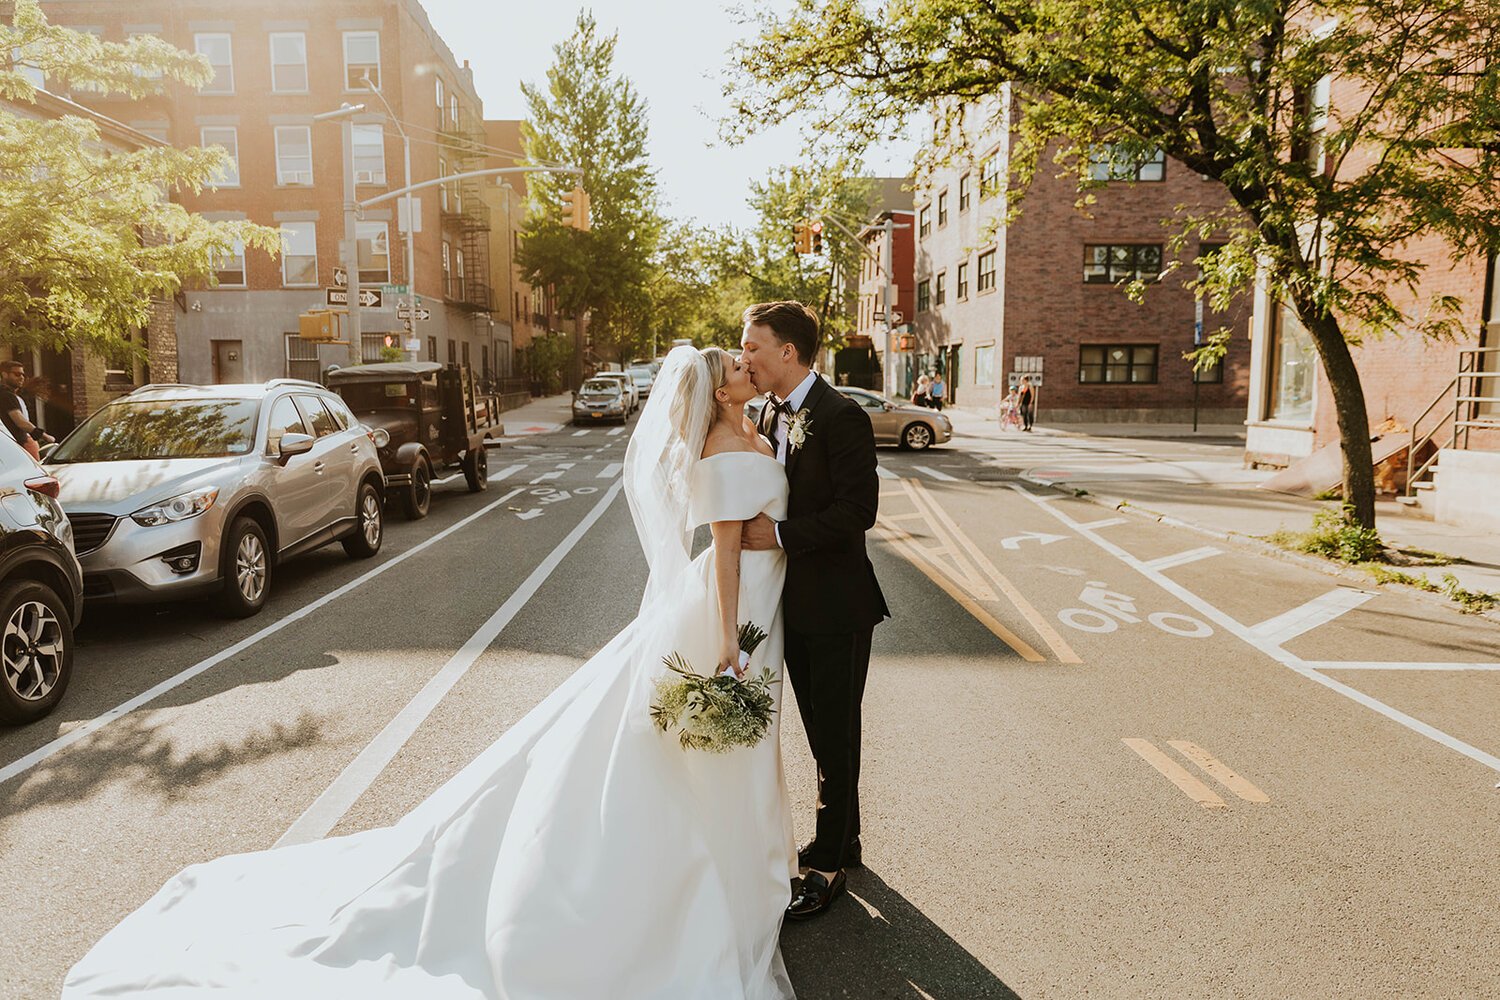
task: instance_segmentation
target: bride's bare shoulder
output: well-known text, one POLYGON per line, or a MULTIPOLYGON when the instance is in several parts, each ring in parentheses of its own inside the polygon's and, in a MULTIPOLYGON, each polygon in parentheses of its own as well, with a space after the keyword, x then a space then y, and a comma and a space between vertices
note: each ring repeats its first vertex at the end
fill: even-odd
POLYGON ((720 454, 737 453, 755 453, 755 446, 742 435, 734 433, 731 429, 716 425, 707 435, 703 451, 700 457, 705 458, 720 454))

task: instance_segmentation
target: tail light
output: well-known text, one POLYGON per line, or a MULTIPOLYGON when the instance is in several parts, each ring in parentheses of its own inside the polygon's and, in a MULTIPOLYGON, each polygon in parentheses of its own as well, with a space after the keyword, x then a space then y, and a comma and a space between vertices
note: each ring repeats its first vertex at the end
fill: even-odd
POLYGON ((55 499, 60 496, 60 481, 53 476, 44 476, 25 480, 24 485, 28 490, 55 499))

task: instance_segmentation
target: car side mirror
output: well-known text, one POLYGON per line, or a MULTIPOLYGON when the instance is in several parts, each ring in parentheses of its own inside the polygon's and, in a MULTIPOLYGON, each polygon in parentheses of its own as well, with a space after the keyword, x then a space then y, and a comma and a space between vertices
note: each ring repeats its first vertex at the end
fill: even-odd
POLYGON ((291 457, 311 451, 315 443, 315 438, 308 434, 294 433, 287 433, 282 436, 279 445, 279 456, 283 465, 291 457))
POLYGON ((896 404, 888 401, 883 401, 882 406, 885 411, 890 411, 896 409, 896 404))

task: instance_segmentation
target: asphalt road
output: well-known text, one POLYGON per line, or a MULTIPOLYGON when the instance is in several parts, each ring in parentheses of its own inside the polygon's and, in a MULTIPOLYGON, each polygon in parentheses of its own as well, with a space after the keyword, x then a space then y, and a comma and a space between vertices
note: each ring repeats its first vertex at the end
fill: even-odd
MULTIPOLYGON (((864 870, 851 875, 851 896, 822 920, 783 930, 784 954, 802 998, 1500 996, 1500 756, 1500 628, 1407 593, 1355 589, 1330 576, 1020 481, 1003 454, 964 438, 924 454, 882 451, 882 515, 870 551, 896 617, 877 629, 865 707, 864 870)), ((470 495, 459 478, 440 487, 428 520, 391 523, 379 558, 353 563, 335 546, 282 568, 261 616, 229 624, 194 606, 90 612, 80 634, 74 682, 60 710, 41 724, 0 734, 0 996, 54 997, 68 966, 181 867, 220 855, 391 823, 442 783, 569 675, 634 614, 645 581, 618 474, 627 434, 563 428, 511 441, 491 453, 491 489, 470 495)), ((811 827, 812 769, 795 713, 786 713, 783 739, 799 834, 811 827)))

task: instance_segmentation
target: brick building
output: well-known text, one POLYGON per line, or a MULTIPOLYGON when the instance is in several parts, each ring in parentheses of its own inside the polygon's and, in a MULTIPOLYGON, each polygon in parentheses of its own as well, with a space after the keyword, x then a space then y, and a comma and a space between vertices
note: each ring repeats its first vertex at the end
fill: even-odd
POLYGON ((891 350, 891 341, 898 341, 914 313, 915 293, 914 270, 915 213, 909 210, 891 209, 879 213, 857 234, 866 251, 859 274, 859 289, 856 313, 856 335, 866 339, 881 361, 878 388, 897 385, 893 363, 900 354, 891 350), (885 286, 894 283, 895 289, 891 297, 894 310, 900 316, 883 317, 885 286), (886 261, 887 234, 883 226, 888 219, 895 227, 890 232, 890 276, 885 274, 879 262, 886 261))
MULTIPOLYGON (((402 137, 386 114, 382 98, 409 137, 413 183, 474 169, 483 161, 482 111, 468 65, 459 63, 415 0, 328 0, 315 4, 278 0, 250 0, 232 5, 204 0, 148 0, 128 5, 102 0, 59 0, 46 6, 52 22, 119 40, 144 32, 208 56, 216 73, 201 91, 168 82, 162 94, 140 101, 77 95, 78 99, 174 146, 216 144, 228 149, 236 163, 212 188, 179 194, 185 207, 215 219, 243 218, 282 229, 283 251, 279 258, 256 251, 234 253, 217 263, 218 287, 187 291, 187 311, 178 320, 180 378, 192 382, 256 380, 282 376, 316 378, 329 364, 349 364, 351 347, 306 343, 296 336, 298 313, 324 305, 344 235, 344 174, 341 124, 314 122, 313 116, 348 103, 367 106, 353 121, 357 197, 363 201, 404 184, 402 137)), ((359 226, 361 281, 367 286, 412 283, 432 317, 416 324, 417 357, 493 370, 495 346, 489 284, 489 212, 476 182, 457 182, 418 195, 414 261, 407 261, 396 201, 367 209, 359 226)), ((362 359, 378 360, 386 346, 406 340, 394 295, 386 294, 381 308, 363 310, 362 359)))
MULTIPOLYGON (((130 339, 144 349, 145 359, 132 364, 106 359, 83 348, 21 350, 9 344, 0 344, 5 359, 22 361, 31 376, 43 378, 52 386, 51 398, 31 400, 32 416, 38 425, 60 439, 80 421, 111 399, 149 381, 174 381, 178 379, 176 318, 181 313, 173 301, 153 300, 148 325, 131 333, 130 339)), ((158 140, 63 97, 39 90, 34 103, 0 99, 0 107, 17 117, 43 119, 78 117, 89 119, 98 130, 99 146, 110 152, 123 152, 159 145, 158 140)), ((38 73, 34 83, 45 84, 38 73)))
MULTIPOLYGON (((964 150, 918 177, 916 196, 916 284, 912 350, 897 361, 895 392, 907 394, 917 374, 943 372, 953 403, 989 409, 1025 373, 1041 384, 1037 413, 1042 421, 1191 420, 1196 396, 1191 363, 1181 356, 1194 347, 1195 301, 1179 275, 1156 280, 1171 265, 1162 220, 1174 217, 1178 205, 1222 206, 1228 199, 1222 189, 1170 159, 1125 164, 1101 145, 1092 170, 1105 182, 1087 216, 1078 211, 1073 179, 1052 177, 1049 152, 1027 194, 1019 219, 1006 227, 1004 178, 1010 176, 1009 114, 991 115, 994 108, 1010 108, 1008 88, 992 102, 964 107, 961 120, 936 120, 934 129, 958 128, 972 138, 964 150), (1131 302, 1115 283, 1140 278, 1151 281, 1142 305, 1131 302)), ((1223 366, 1198 380, 1196 395, 1203 421, 1241 422, 1248 383, 1247 308, 1230 316, 1204 315, 1206 332, 1227 325, 1237 334, 1223 366)), ((1186 268, 1211 243, 1185 247, 1186 268)))

